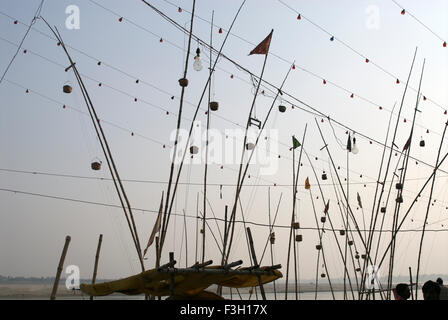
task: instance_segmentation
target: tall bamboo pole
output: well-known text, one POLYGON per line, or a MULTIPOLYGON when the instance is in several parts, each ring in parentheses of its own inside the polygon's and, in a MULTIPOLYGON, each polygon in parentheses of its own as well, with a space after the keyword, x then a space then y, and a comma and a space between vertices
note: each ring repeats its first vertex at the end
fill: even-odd
POLYGON ((295 221, 295 210, 297 187, 297 179, 299 174, 300 168, 301 159, 303 150, 303 146, 305 142, 306 133, 307 129, 307 125, 306 123, 303 136, 301 144, 301 148, 298 165, 297 166, 297 177, 295 171, 295 149, 294 144, 292 148, 293 154, 293 205, 291 217, 290 231, 289 238, 287 258, 286 282, 285 287, 285 300, 287 300, 288 289, 289 271, 290 257, 291 245, 292 241, 294 243, 293 250, 294 248, 295 271, 296 278, 295 283, 295 288, 296 300, 298 299, 297 286, 297 278, 296 251, 296 247, 295 234, 293 225, 295 221))
MULTIPOLYGON (((201 104, 207 89, 212 75, 215 69, 217 63, 221 55, 221 53, 226 43, 231 31, 238 16, 245 3, 248 0, 243 0, 232 22, 222 43, 215 60, 212 69, 212 73, 210 73, 201 95, 190 126, 189 133, 186 143, 188 146, 192 133, 195 119, 196 119, 201 104)), ((183 153, 182 159, 179 167, 173 191, 173 195, 167 213, 167 217, 164 230, 163 228, 161 242, 161 250, 162 250, 165 237, 171 214, 171 212, 181 173, 185 157, 187 153, 187 149, 183 153)), ((146 1, 142 0, 143 2, 165 18, 165 15, 153 6, 146 1)))
MULTIPOLYGON (((222 264, 225 264, 227 262, 230 252, 230 248, 233 240, 234 228, 234 221, 236 217, 237 204, 238 202, 240 191, 240 185, 242 173, 244 156, 246 147, 247 139, 247 133, 249 128, 251 124, 251 118, 260 86, 262 80, 260 80, 257 85, 249 113, 246 125, 244 138, 239 169, 236 189, 234 203, 230 218, 229 224, 229 228, 231 228, 230 240, 229 244, 229 248, 224 248, 224 254, 222 258, 222 264)), ((267 60, 268 54, 265 54, 265 56, 261 72, 260 79, 262 79, 264 72, 267 60)))
MULTIPOLYGON (((436 177, 436 171, 434 171, 434 174, 432 178, 432 181, 430 193, 427 206, 425 217, 422 230, 422 233, 419 246, 419 251, 417 263, 416 282, 417 287, 415 295, 415 300, 419 299, 418 298, 418 283, 420 270, 420 266, 424 236, 426 228, 426 224, 428 219, 431 202, 435 183, 436 177)), ((448 124, 448 120, 445 124, 445 125, 442 137, 437 156, 436 165, 439 161, 439 159, 441 151, 443 144, 444 138, 448 124)))
MULTIPOLYGON (((92 284, 95 284, 97 275, 97 271, 99 259, 100 252, 102 243, 103 235, 101 234, 100 233, 99 237, 97 249, 95 257, 94 269, 92 279, 92 284)), ((93 296, 92 297, 91 295, 90 300, 93 300, 93 296)))
MULTIPOLYGON (((250 155, 240 179, 238 179, 239 183, 237 183, 236 194, 235 199, 239 198, 240 193, 243 186, 246 175, 252 158, 261 136, 272 111, 275 103, 281 91, 287 79, 292 68, 289 68, 287 73, 283 80, 283 81, 275 97, 272 102, 268 112, 264 120, 258 135, 255 142, 254 147, 250 155)), ((230 252, 230 249, 233 238, 234 224, 230 224, 228 228, 232 228, 231 233, 230 243, 229 245, 228 252, 230 252)), ((235 219, 236 211, 236 206, 234 205, 230 219, 231 222, 235 219)), ((246 141, 244 143, 243 148, 243 152, 245 152, 246 141)), ((249 124, 251 120, 250 118, 251 112, 248 118, 249 124)), ((242 160, 244 155, 242 154, 242 160)), ((260 78, 261 83, 262 78, 260 78)), ((247 128, 246 133, 247 135, 247 128)), ((240 177, 240 172, 239 175, 240 177)))
POLYGON ((71 237, 66 235, 65 242, 63 249, 58 266, 56 275, 52 291, 50 298, 50 300, 55 300, 60 278, 62 272, 65 259, 70 241, 71 241, 71 237))
MULTIPOLYGON (((186 86, 181 84, 181 92, 179 108, 177 122, 175 139, 171 162, 170 171, 167 189, 167 193, 165 206, 162 224, 162 231, 160 247, 160 254, 161 254, 163 247, 169 219, 168 207, 170 199, 170 195, 174 171, 175 161, 176 161, 179 135, 181 124, 182 115, 184 99, 185 90, 186 86)), ((190 55, 191 41, 192 37, 195 8, 196 0, 193 0, 191 17, 190 24, 190 29, 184 70, 183 75, 183 79, 187 80, 187 75, 190 55)), ((174 200, 175 195, 174 193, 173 198, 174 200)))
MULTIPOLYGON (((412 146, 412 140, 414 131, 416 115, 419 110, 418 109, 420 98, 420 94, 421 86, 423 78, 425 63, 424 59, 421 73, 417 95, 412 124, 411 131, 409 139, 410 142, 406 153, 404 169, 402 172, 402 178, 401 182, 403 187, 399 191, 399 197, 402 197, 403 189, 405 184, 405 180, 408 166, 410 153, 412 146)), ((393 278, 393 272, 395 252, 396 242, 396 238, 394 238, 393 241, 391 253, 390 274, 390 280, 389 295, 390 295, 393 278)), ((395 229, 397 225, 401 204, 399 201, 397 204, 396 220, 394 222, 393 229, 395 229)), ((440 150, 439 153, 440 155, 440 150)), ((394 218, 395 220, 395 215, 394 218)))
POLYGON ((207 190, 207 177, 208 161, 209 139, 210 117, 211 87, 212 89, 212 43, 213 45, 212 39, 213 31, 214 23, 213 25, 214 17, 214 11, 212 11, 211 23, 210 38, 210 49, 209 56, 210 54, 209 65, 209 74, 210 80, 208 86, 208 96, 207 117, 206 140, 205 156, 204 177, 204 190, 203 213, 203 225, 202 227, 204 231, 202 235, 202 264, 205 260, 205 245, 206 241, 205 230, 206 208, 207 190))

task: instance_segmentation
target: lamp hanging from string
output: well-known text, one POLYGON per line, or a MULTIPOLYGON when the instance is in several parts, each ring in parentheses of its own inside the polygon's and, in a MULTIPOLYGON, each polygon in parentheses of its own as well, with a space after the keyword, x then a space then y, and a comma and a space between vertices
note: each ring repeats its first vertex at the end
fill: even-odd
POLYGON ((200 55, 200 51, 199 46, 196 51, 196 56, 194 58, 193 69, 196 71, 201 71, 203 68, 203 66, 200 55))

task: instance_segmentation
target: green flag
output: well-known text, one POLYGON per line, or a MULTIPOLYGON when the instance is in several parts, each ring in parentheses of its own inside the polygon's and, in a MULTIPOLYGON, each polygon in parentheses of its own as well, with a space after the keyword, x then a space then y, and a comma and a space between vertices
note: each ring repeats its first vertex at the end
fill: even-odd
POLYGON ((291 148, 295 149, 296 149, 296 148, 301 146, 300 142, 293 136, 292 135, 293 147, 291 148))

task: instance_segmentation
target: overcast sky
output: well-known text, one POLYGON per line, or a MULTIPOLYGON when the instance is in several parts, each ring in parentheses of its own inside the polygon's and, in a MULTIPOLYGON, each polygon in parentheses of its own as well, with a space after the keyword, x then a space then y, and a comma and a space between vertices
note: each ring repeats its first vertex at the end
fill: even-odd
MULTIPOLYGON (((399 2, 408 12, 401 14, 401 8, 389 0, 329 0, 307 1, 247 0, 223 49, 224 54, 256 74, 260 74, 264 56, 247 54, 274 29, 264 79, 278 87, 295 60, 295 66, 284 85, 284 91, 354 130, 360 153, 349 155, 350 199, 359 226, 369 225, 382 148, 376 141, 384 142, 391 110, 398 111, 415 49, 417 54, 397 133, 396 144, 401 149, 409 136, 422 66, 426 58, 421 92, 428 98, 420 104, 411 151, 416 160, 409 160, 401 217, 431 172, 431 168, 421 163, 435 164, 448 106, 448 48, 443 47, 443 39, 448 39, 448 2, 441 0, 422 1, 403 0, 399 2), (357 210, 356 193, 361 195, 364 212, 357 210), (425 140, 425 147, 418 146, 421 139, 425 140)), ((0 190, 0 274, 12 276, 54 276, 66 234, 72 237, 65 265, 79 265, 82 278, 89 278, 92 272, 98 235, 104 234, 98 278, 118 278, 140 271, 137 256, 121 209, 99 204, 119 205, 119 201, 110 181, 98 179, 110 177, 81 93, 72 72, 63 72, 69 62, 42 20, 37 20, 0 87, 0 190), (102 171, 92 171, 89 164, 97 159, 104 161, 102 171), (61 87, 67 83, 73 86, 73 94, 64 94, 61 87), (95 203, 78 203, 67 198, 95 203)), ((183 73, 188 38, 139 0, 46 0, 41 15, 58 28, 83 77, 103 125, 121 177, 126 180, 125 187, 133 207, 146 210, 134 210, 141 242, 145 245, 154 224, 161 196, 169 176, 171 135, 176 126, 180 92, 178 81, 183 73), (80 28, 71 30, 66 27, 66 9, 70 4, 79 7, 80 28)), ((312 114, 299 110, 307 107, 289 97, 277 101, 266 127, 275 139, 269 140, 270 163, 275 170, 264 173, 259 165, 251 165, 241 197, 244 216, 247 221, 268 224, 268 193, 270 188, 272 218, 282 194, 276 225, 287 227, 292 219, 292 167, 291 136, 295 135, 301 142, 305 124, 308 128, 304 144, 319 177, 325 171, 329 175, 322 192, 330 201, 330 213, 335 229, 343 226, 334 188, 331 184, 329 159, 312 114), (278 113, 278 104, 288 107, 285 113, 278 113)), ((202 212, 204 164, 185 165, 177 198, 162 259, 167 260, 169 251, 174 251, 181 266, 194 264, 196 247, 196 207, 202 212), (182 210, 187 214, 188 255, 186 260, 182 210)), ((219 101, 220 109, 211 115, 211 126, 224 139, 229 130, 240 130, 245 126, 254 92, 250 76, 221 57, 213 82, 212 99, 219 101)), ((447 164, 437 176, 428 225, 430 231, 425 234, 421 273, 445 273, 448 265, 445 248, 448 238, 447 164)), ((4 71, 15 52, 41 0, 7 0, 0 3, 0 72, 4 71)), ((241 1, 197 1, 194 33, 208 43, 210 36, 210 19, 214 9, 213 46, 219 48, 241 1)), ((223 219, 225 205, 232 205, 237 177, 238 164, 214 163, 209 166, 207 215, 223 219), (225 185, 220 199, 220 183, 225 185)), ((308 175, 318 220, 323 214, 324 206, 308 159, 303 155, 299 181, 297 218, 303 228, 316 227, 310 192, 302 186, 308 175)), ((197 73, 190 58, 182 128, 189 129, 194 111, 208 76, 208 51, 201 46, 204 69, 197 73)), ((347 142, 346 129, 317 117, 342 180, 347 176, 347 154, 341 145, 347 142)), ((398 236, 394 274, 406 275, 410 265, 415 271, 421 232, 403 232, 398 236)), ((299 272, 302 279, 314 278, 318 239, 316 230, 302 230, 303 240, 299 245, 299 272)), ((180 24, 189 27, 192 1, 156 0, 150 2, 180 24)), ((326 232, 323 241, 330 275, 335 278, 343 275, 341 260, 333 234, 326 232)), ((403 225, 402 230, 421 230, 427 206, 428 187, 403 225)), ((289 229, 277 227, 273 262, 286 265, 289 229)), ((245 266, 250 263, 242 224, 238 224, 230 260, 243 259, 245 266)), ((252 225, 257 255, 261 256, 269 232, 267 227, 252 225)), ((255 116, 263 120, 272 101, 269 94, 257 98, 255 116)), ((219 249, 207 228, 206 258, 220 262, 219 249)), ((393 187, 384 221, 384 228, 390 230, 396 191, 393 187)), ((206 120, 204 102, 197 118, 201 123, 197 130, 204 129, 206 120)), ((154 267, 154 249, 150 247, 146 268, 154 267)), ((380 248, 381 257, 391 233, 384 233, 380 248)), ((211 220, 209 224, 217 239, 221 243, 217 224, 211 220)), ((395 169, 399 157, 392 156, 391 171, 395 169)), ((261 264, 271 264, 268 250, 261 264)), ((356 247, 362 253, 360 238, 355 236, 356 247)), ((199 43, 193 41, 191 50, 193 56, 199 43)), ((202 152, 205 145, 196 139, 196 143, 202 152)), ((236 149, 241 150, 242 141, 238 139, 236 149)), ((224 223, 217 222, 222 233, 224 223)), ((392 128, 398 119, 393 115, 392 128)), ((445 142, 442 155, 448 150, 445 142)))

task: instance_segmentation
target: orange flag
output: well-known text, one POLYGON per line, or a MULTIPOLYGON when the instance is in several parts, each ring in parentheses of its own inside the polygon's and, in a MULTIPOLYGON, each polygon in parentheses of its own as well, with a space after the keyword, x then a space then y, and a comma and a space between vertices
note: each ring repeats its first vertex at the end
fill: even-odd
POLYGON ((310 187, 311 187, 309 182, 309 178, 307 177, 305 181, 305 189, 310 189, 310 187))
POLYGON ((271 30, 270 34, 254 49, 249 53, 249 55, 256 54, 268 54, 272 36, 273 32, 273 30, 271 30))
POLYGON ((162 197, 159 210, 158 216, 152 231, 151 235, 149 239, 146 247, 144 251, 143 256, 145 256, 147 251, 152 244, 154 240, 157 233, 159 232, 161 224, 162 217, 163 199, 163 195, 162 193, 162 197))

